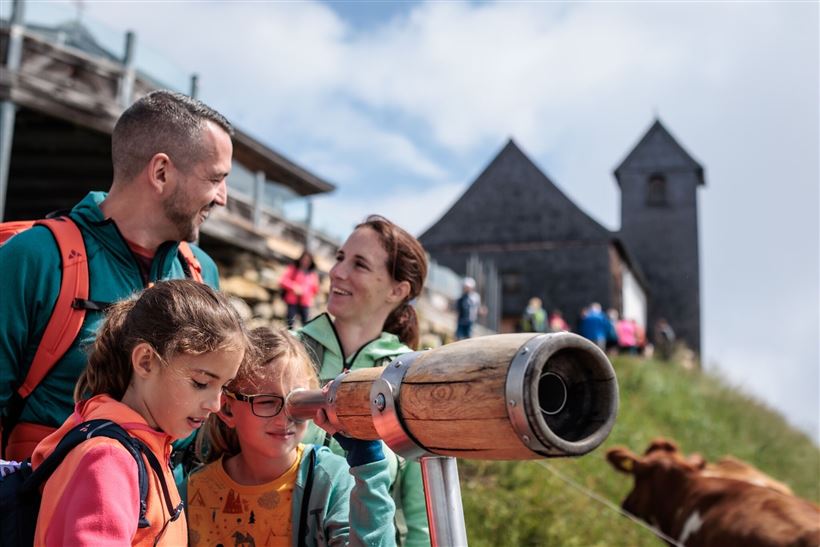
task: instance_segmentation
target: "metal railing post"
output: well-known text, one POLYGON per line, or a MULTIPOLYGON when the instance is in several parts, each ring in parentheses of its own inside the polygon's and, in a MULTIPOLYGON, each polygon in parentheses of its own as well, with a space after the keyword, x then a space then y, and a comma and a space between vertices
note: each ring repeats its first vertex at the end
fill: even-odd
MULTIPOLYGON (((16 114, 16 106, 11 99, 0 102, 0 222, 4 216, 11 157, 11 152, 16 114)), ((23 44, 23 22, 24 0, 14 0, 9 25, 9 40, 7 48, 7 58, 3 60, 7 71, 11 78, 11 87, 15 86, 16 77, 21 65, 23 44)))

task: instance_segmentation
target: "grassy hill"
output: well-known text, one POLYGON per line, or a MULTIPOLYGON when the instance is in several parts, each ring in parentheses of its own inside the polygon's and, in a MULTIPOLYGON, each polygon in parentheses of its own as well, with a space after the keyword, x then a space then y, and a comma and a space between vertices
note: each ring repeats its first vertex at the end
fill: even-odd
POLYGON ((559 479, 552 469, 618 505, 632 486, 631 478, 616 472, 604 460, 605 450, 615 445, 625 445, 640 454, 654 437, 662 436, 674 439, 685 453, 700 452, 711 462, 728 453, 749 462, 787 484, 799 495, 815 502, 820 501, 820 451, 807 436, 791 428, 780 415, 759 402, 731 387, 718 377, 659 362, 617 357, 613 362, 618 377, 620 392, 620 412, 612 433, 602 446, 581 458, 520 462, 494 462, 460 461, 459 468, 468 537, 471 547, 540 546, 620 546, 663 545, 653 534, 559 479))

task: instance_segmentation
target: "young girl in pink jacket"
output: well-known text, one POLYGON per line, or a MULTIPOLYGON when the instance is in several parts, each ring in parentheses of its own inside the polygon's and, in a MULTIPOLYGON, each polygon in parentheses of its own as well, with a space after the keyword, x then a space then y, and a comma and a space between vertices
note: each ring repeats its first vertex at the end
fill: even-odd
POLYGON ((187 525, 169 464, 172 441, 187 436, 204 424, 208 415, 219 410, 223 388, 236 374, 249 342, 240 318, 225 297, 205 285, 187 280, 163 281, 130 299, 112 306, 91 351, 87 367, 75 388, 76 410, 65 423, 36 447, 31 463, 35 469, 48 457, 65 434, 79 424, 94 419, 110 420, 144 443, 161 463, 161 475, 148 466, 148 495, 142 523, 137 461, 120 442, 106 437, 91 437, 72 450, 45 484, 36 528, 35 545, 187 545, 187 525))

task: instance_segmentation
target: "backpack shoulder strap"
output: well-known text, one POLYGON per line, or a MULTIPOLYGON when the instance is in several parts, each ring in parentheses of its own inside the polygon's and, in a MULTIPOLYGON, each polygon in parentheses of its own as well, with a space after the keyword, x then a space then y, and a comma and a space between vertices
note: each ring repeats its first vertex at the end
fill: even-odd
POLYGON ((179 243, 178 252, 183 259, 182 262, 187 274, 195 281, 203 284, 204 280, 202 274, 202 268, 201 264, 195 255, 191 247, 187 242, 184 241, 179 243))
MULTIPOLYGON (((70 451, 83 442, 94 437, 106 437, 116 440, 125 447, 137 463, 140 504, 138 527, 145 528, 151 526, 146 517, 147 508, 148 482, 147 470, 141 455, 145 451, 138 440, 130 435, 119 425, 109 420, 96 419, 81 423, 68 432, 60 441, 53 452, 42 462, 26 480, 20 491, 21 496, 33 495, 40 492, 40 488, 49 478, 66 457, 70 451)), ((160 480, 164 482, 161 473, 160 480)))
POLYGON ((23 220, 19 221, 9 221, 0 223, 0 246, 8 240, 15 235, 32 227, 36 221, 32 220, 23 220))
POLYGON ((48 227, 56 241, 61 260, 62 278, 58 297, 34 358, 24 381, 17 391, 22 398, 27 398, 70 347, 79 333, 85 317, 86 311, 83 307, 74 305, 76 301, 87 301, 89 293, 89 280, 88 265, 84 242, 79 227, 68 217, 62 217, 39 220, 34 224, 48 227))
POLYGON ((310 450, 308 466, 308 472, 304 487, 302 502, 300 509, 299 523, 297 535, 298 539, 297 545, 300 547, 306 546, 306 538, 308 530, 307 526, 308 512, 314 479, 314 469, 316 465, 316 447, 312 447, 305 450, 310 450))
POLYGON ((159 480, 165 503, 171 518, 170 519, 171 522, 177 520, 184 510, 184 500, 180 500, 179 504, 175 506, 170 496, 170 491, 164 476, 162 465, 149 447, 144 442, 137 438, 133 438, 135 442, 140 448, 143 454, 159 480))

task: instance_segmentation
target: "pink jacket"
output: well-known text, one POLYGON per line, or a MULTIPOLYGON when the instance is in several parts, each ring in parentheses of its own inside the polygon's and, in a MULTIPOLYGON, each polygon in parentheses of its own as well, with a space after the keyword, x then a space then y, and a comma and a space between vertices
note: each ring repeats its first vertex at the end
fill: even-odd
POLYGON ((305 272, 291 263, 286 269, 279 281, 280 286, 284 291, 284 299, 287 304, 291 305, 298 304, 302 306, 309 307, 313 304, 313 300, 319 289, 319 283, 318 274, 314 271, 305 272), (301 289, 301 295, 297 295, 294 290, 301 289))
POLYGON ((616 330, 619 346, 624 347, 633 347, 637 346, 637 333, 636 324, 633 320, 621 319, 616 324, 616 330))
MULTIPOLYGON (((38 518, 34 544, 52 546, 152 545, 157 537, 159 545, 178 546, 187 544, 187 525, 184 513, 176 521, 171 521, 158 478, 145 462, 150 474, 146 516, 151 527, 139 529, 139 490, 137 464, 126 448, 114 439, 96 437, 82 443, 72 450, 45 484, 38 518)), ((165 433, 152 429, 138 413, 126 405, 105 395, 100 395, 77 404, 74 412, 58 430, 47 437, 37 446, 31 459, 35 470, 53 450, 66 433, 81 422, 93 419, 108 419, 117 423, 134 436, 145 442, 152 450, 160 462, 169 462, 172 440, 165 433)), ((170 467, 166 465, 163 473, 174 507, 181 502, 170 467)))

